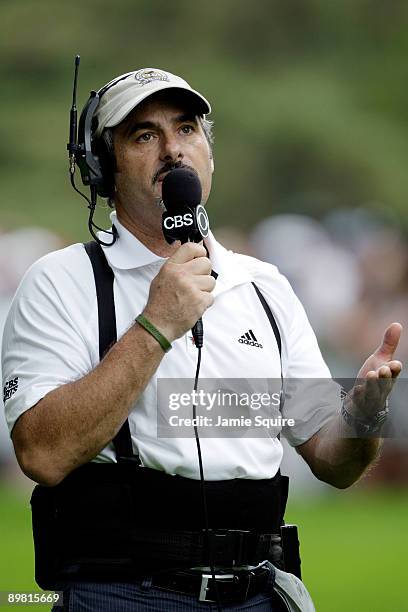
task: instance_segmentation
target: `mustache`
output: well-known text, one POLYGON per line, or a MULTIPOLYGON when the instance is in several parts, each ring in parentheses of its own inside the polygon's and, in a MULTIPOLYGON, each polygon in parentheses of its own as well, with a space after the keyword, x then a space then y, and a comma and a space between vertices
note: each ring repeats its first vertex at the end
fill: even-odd
POLYGON ((180 162, 169 162, 163 165, 154 175, 152 179, 152 185, 156 185, 155 184, 159 179, 162 174, 168 172, 177 168, 184 168, 189 169, 195 171, 195 169, 190 166, 179 161, 180 162))

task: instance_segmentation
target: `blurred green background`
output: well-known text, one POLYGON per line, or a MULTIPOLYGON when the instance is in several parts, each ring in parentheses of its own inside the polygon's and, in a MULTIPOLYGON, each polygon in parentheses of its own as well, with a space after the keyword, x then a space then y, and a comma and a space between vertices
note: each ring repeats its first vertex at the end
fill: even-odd
MULTIPOLYGON (((207 1, 119 0, 115 3, 93 0, 62 3, 49 0, 2 0, 0 7, 0 74, 2 83, 0 137, 1 231, 36 225, 56 231, 65 242, 87 240, 86 208, 68 184, 66 148, 74 56, 81 53, 78 104, 80 109, 91 91, 117 75, 140 67, 160 67, 185 77, 212 102, 216 139, 214 150, 216 173, 208 209, 214 228, 228 225, 247 232, 268 215, 286 212, 303 213, 317 220, 336 208, 371 210, 407 238, 408 150, 407 102, 408 8, 407 1, 363 0, 229 0, 207 1)), ((359 485, 348 491, 328 491, 315 495, 293 495, 287 519, 300 524, 305 578, 319 611, 399 612, 408 609, 406 593, 407 508, 408 494, 406 486, 389 486, 382 480, 382 486, 359 485)), ((0 553, 0 590, 34 590, 28 485, 9 477, 0 487, 1 548, 0 553)), ((97 218, 107 224, 103 204, 97 218)))
POLYGON ((205 94, 213 104, 216 127, 216 175, 210 210, 213 224, 224 224, 232 217, 242 227, 250 226, 272 211, 303 211, 317 216, 337 203, 352 207, 365 202, 407 225, 405 212, 408 177, 406 162, 408 155, 407 93, 408 5, 404 0, 300 0, 268 1, 220 0, 214 3, 184 0, 169 3, 161 0, 121 0, 117 3, 94 0, 60 3, 50 0, 1 0, 1 127, 0 150, 3 226, 36 222, 63 232, 69 237, 86 237, 83 204, 71 190, 66 176, 66 146, 74 54, 81 53, 78 104, 85 103, 90 90, 98 88, 116 75, 144 66, 161 67, 182 75, 205 94))

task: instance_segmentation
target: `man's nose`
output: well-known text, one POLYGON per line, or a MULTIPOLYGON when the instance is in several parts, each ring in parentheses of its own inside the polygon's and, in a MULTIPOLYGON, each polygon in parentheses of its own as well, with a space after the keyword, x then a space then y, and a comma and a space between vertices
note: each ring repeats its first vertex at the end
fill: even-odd
POLYGON ((181 144, 179 140, 176 136, 172 135, 163 135, 161 142, 161 146, 160 159, 165 162, 181 160, 184 156, 181 144))

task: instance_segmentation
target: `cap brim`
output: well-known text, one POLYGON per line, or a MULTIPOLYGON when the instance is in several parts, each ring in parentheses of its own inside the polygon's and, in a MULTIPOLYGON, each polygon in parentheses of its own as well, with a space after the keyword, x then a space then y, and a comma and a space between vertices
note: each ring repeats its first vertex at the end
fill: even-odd
POLYGON ((120 104, 120 95, 118 98, 117 103, 119 107, 112 114, 103 126, 98 126, 98 131, 102 131, 103 129, 116 126, 122 122, 129 114, 134 109, 145 100, 165 90, 176 90, 182 92, 186 97, 190 97, 193 102, 194 108, 198 115, 205 115, 211 113, 211 107, 208 101, 200 94, 194 90, 180 86, 177 86, 163 82, 155 91, 134 97, 123 104, 120 104))

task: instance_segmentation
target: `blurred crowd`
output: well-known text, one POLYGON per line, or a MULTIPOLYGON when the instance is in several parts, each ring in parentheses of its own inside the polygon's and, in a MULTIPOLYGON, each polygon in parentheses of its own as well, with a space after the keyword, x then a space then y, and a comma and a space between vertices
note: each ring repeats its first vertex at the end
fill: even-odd
MULTIPOLYGON (((298 215, 281 215, 270 217, 259 224, 248 238, 249 249, 260 259, 275 264, 288 279, 303 304, 327 360, 335 377, 354 377, 362 363, 380 343, 384 329, 393 321, 400 321, 407 331, 408 315, 408 243, 396 228, 387 227, 366 210, 361 209, 335 210, 320 221, 298 215)), ((399 358, 406 362, 408 355, 408 333, 402 335, 399 350, 399 358)))
MULTIPOLYGON (((216 238, 229 249, 254 256, 276 265, 288 279, 304 306, 317 336, 324 356, 335 378, 354 378, 365 358, 373 352, 380 342, 385 329, 392 321, 399 321, 405 327, 397 357, 404 363, 408 363, 408 242, 397 227, 390 227, 366 209, 334 210, 320 221, 305 216, 292 214, 275 215, 265 219, 247 235, 232 227, 222 227, 215 230, 216 238)), ((13 295, 25 271, 37 259, 48 252, 65 246, 63 238, 41 228, 27 228, 3 233, 0 245, 0 334, 13 295)), ((393 393, 394 428, 389 429, 389 437, 385 442, 382 458, 366 480, 368 484, 405 484, 408 479, 408 412, 404 404, 404 380, 400 393, 397 387, 393 393)), ((14 478, 17 468, 3 415, 0 419, 0 475, 14 478)), ((286 467, 306 487, 317 485, 295 453, 287 452, 286 467)))

